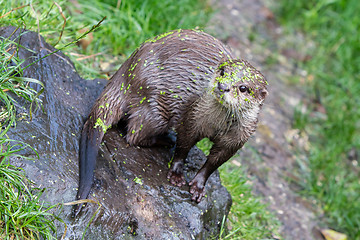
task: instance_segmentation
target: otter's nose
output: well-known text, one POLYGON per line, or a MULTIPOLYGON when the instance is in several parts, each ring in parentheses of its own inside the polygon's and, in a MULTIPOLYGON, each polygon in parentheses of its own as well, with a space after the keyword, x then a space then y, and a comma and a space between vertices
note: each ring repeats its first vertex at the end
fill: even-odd
POLYGON ((222 83, 218 82, 218 89, 223 92, 229 92, 230 90, 230 86, 228 84, 224 83, 222 83))

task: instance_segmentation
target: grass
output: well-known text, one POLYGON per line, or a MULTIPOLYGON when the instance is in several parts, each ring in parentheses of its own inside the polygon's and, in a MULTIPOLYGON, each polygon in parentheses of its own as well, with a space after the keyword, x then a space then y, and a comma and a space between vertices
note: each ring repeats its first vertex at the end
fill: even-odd
POLYGON ((35 189, 30 187, 31 182, 23 175, 22 170, 8 163, 8 157, 14 157, 14 152, 19 151, 18 147, 23 148, 24 144, 10 144, 8 139, 0 139, 1 152, 0 155, 0 180, 2 183, 0 186, 0 239, 55 239, 54 234, 56 230, 54 221, 56 217, 48 211, 57 205, 48 208, 40 198, 42 194, 42 189, 35 189))
MULTIPOLYGON (((144 40, 173 29, 182 28, 192 28, 204 26, 209 17, 210 8, 202 1, 184 0, 180 1, 168 0, 151 0, 139 1, 135 0, 119 1, 93 1, 91 5, 85 0, 79 0, 79 5, 75 8, 82 14, 71 14, 71 25, 74 25, 79 29, 89 24, 94 24, 97 20, 103 16, 107 16, 107 19, 102 26, 93 35, 94 39, 85 50, 80 51, 86 55, 94 55, 99 54, 96 59, 89 59, 86 66, 80 62, 79 66, 81 71, 86 70, 86 72, 104 72, 117 70, 121 64, 144 40), (103 63, 108 63, 110 59, 115 59, 110 69, 97 64, 96 61, 103 63), (76 24, 81 22, 82 26, 76 26, 76 24)), ((69 10, 74 13, 75 7, 70 7, 69 10)), ((93 74, 91 77, 97 76, 93 74)))
POLYGON ((35 83, 41 85, 43 84, 40 81, 33 79, 21 77, 23 71, 21 66, 25 59, 20 59, 16 57, 16 55, 18 44, 8 39, 0 37, 0 72, 2 73, 0 76, 0 98, 2 102, 0 117, 0 121, 1 127, 5 128, 5 131, 1 131, 0 137, 4 136, 4 135, 11 125, 16 124, 15 108, 14 103, 16 102, 13 96, 8 93, 13 93, 15 96, 23 98, 31 103, 29 111, 31 117, 32 106, 32 102, 37 104, 42 101, 36 97, 43 91, 42 89, 39 93, 29 87, 29 83, 35 83))
POLYGON ((39 81, 32 79, 22 77, 23 64, 24 60, 17 57, 18 44, 8 39, 0 38, 0 99, 1 103, 0 120, 0 181, 1 183, 0 188, 0 239, 56 239, 52 236, 56 233, 54 222, 55 216, 47 211, 56 206, 47 206, 40 199, 43 190, 30 188, 31 182, 26 179, 22 170, 10 164, 8 159, 13 158, 25 159, 17 153, 26 148, 32 147, 26 144, 11 140, 6 135, 10 127, 16 126, 16 120, 20 117, 16 115, 15 98, 22 98, 30 103, 29 115, 31 116, 31 111, 33 102, 37 105, 42 102, 36 97, 43 91, 37 92, 28 86, 30 82, 42 85, 39 81))
POLYGON ((221 239, 273 239, 274 236, 278 236, 279 223, 275 216, 267 210, 266 206, 262 201, 261 197, 257 197, 253 195, 251 181, 246 175, 245 168, 237 166, 230 162, 223 165, 220 169, 221 181, 231 194, 233 202, 228 218, 228 227, 230 233, 221 235, 221 239))
POLYGON ((88 4, 87 0, 80 0, 77 10, 82 12, 82 14, 72 14, 72 20, 86 25, 93 24, 100 16, 107 16, 107 20, 99 30, 93 34, 96 40, 86 52, 93 53, 106 51, 110 51, 115 55, 121 54, 130 55, 144 40, 164 32, 178 28, 193 28, 197 26, 203 26, 209 17, 207 13, 210 9, 201 1, 184 0, 180 1, 168 0, 161 1, 157 0, 152 0, 138 1, 134 0, 122 1, 93 1, 93 4, 88 4))
POLYGON ((315 41, 316 47, 309 62, 301 63, 303 68, 309 72, 309 80, 306 84, 309 95, 307 106, 309 111, 304 114, 296 112, 294 127, 298 128, 309 134, 311 145, 307 164, 311 173, 301 173, 305 178, 302 184, 305 189, 303 193, 316 199, 322 207, 325 214, 325 220, 329 227, 347 234, 350 239, 360 239, 360 185, 359 181, 360 173, 359 161, 360 151, 360 57, 360 40, 359 36, 360 16, 357 12, 360 8, 360 2, 356 0, 313 1, 281 1, 279 12, 281 19, 281 23, 289 29, 302 29, 311 40, 315 41))

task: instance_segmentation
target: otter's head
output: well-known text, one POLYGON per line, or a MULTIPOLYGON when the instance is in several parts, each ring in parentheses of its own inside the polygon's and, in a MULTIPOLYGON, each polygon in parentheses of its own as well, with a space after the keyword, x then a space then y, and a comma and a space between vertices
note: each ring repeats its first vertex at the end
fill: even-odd
POLYGON ((264 76, 246 61, 244 60, 229 60, 222 63, 217 67, 212 83, 212 91, 216 98, 224 107, 241 112, 247 110, 255 108, 255 109, 259 109, 268 93, 266 86, 268 84, 264 76))

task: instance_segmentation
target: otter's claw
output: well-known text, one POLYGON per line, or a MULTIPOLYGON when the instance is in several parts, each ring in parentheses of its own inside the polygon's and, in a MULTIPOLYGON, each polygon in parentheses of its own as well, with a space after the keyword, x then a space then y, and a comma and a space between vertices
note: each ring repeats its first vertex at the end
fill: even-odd
POLYGON ((188 184, 192 187, 190 187, 190 192, 192 195, 191 199, 193 200, 191 201, 197 201, 195 202, 200 203, 202 199, 205 195, 205 188, 204 184, 200 183, 197 180, 196 182, 196 178, 195 178, 188 184))
POLYGON ((180 187, 186 184, 186 182, 184 177, 182 173, 180 174, 170 170, 167 176, 168 180, 169 178, 170 183, 179 187, 180 187))

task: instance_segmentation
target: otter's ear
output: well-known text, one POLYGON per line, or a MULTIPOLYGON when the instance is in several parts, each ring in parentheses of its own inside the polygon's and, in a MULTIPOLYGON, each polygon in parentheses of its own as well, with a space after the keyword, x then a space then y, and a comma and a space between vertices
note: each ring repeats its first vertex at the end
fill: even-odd
POLYGON ((224 76, 225 73, 228 67, 229 63, 230 62, 232 61, 228 59, 223 57, 220 62, 221 63, 217 66, 217 70, 216 70, 219 74, 220 76, 224 76))

